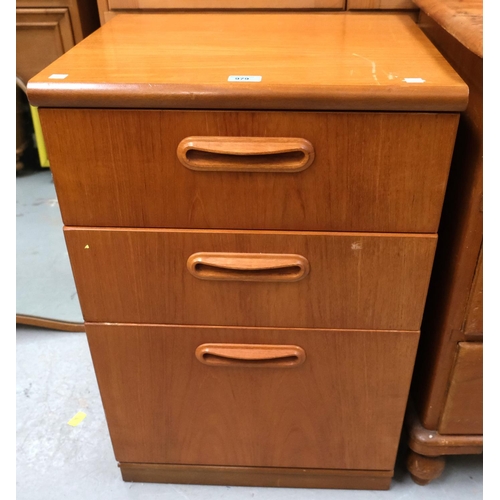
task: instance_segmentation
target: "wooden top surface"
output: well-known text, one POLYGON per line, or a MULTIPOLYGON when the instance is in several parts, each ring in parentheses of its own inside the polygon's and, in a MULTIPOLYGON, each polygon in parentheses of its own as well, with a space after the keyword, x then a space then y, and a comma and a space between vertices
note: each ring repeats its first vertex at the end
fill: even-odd
POLYGON ((117 16, 33 78, 28 85, 28 95, 32 105, 48 107, 124 107, 212 109, 294 109, 460 111, 466 108, 469 89, 412 20, 407 15, 356 15, 329 13, 172 13, 168 14, 125 14, 117 16), (228 81, 228 76, 262 76, 259 82, 228 81))
POLYGON ((422 10, 444 28, 448 32, 466 47, 481 58, 483 57, 483 0, 413 0, 422 10))

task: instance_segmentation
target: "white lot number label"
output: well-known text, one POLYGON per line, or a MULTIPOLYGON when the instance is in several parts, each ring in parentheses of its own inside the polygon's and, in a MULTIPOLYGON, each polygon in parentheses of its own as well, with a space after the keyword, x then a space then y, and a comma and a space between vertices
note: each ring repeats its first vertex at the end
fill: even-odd
POLYGON ((232 75, 228 77, 228 81, 231 82, 261 82, 262 78, 262 76, 250 75, 232 75))

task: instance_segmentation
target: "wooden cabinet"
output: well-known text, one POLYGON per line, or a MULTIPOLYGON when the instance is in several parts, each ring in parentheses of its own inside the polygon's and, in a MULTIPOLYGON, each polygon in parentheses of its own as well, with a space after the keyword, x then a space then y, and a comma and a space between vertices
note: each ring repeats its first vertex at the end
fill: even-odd
POLYGON ((29 79, 72 47, 75 43, 68 8, 36 8, 32 9, 16 8, 16 37, 17 75, 26 83, 29 79))
POLYGON ((120 13, 141 13, 178 10, 231 10, 235 9, 256 10, 314 10, 318 11, 325 10, 379 11, 389 12, 407 11, 415 17, 419 7, 411 0, 274 0, 271 4, 265 0, 141 0, 97 0, 101 25, 120 13))
POLYGON ((439 427, 440 434, 474 434, 481 435, 483 431, 483 414, 482 410, 483 396, 483 377, 482 373, 483 359, 483 344, 476 342, 460 342, 457 347, 455 363, 450 378, 450 384, 439 427))
POLYGON ((405 13, 417 22, 418 16, 418 6, 411 0, 346 0, 346 9, 352 13, 374 12, 383 13, 393 13, 398 14, 405 13))
POLYGON ((412 0, 347 0, 347 10, 401 10, 407 9, 412 10, 417 10, 417 6, 415 4, 412 0))
MULTIPOLYGON (((99 27, 99 21, 96 0, 16 0, 16 75, 19 80, 18 87, 24 91, 28 80, 73 47, 73 46, 99 27)), ((18 122, 18 142, 29 134, 28 129, 35 133, 36 146, 41 166, 48 167, 49 165, 39 119, 36 109, 32 108, 31 112, 33 123, 33 127, 18 122)), ((31 150, 35 145, 34 141, 29 136, 17 154, 19 158, 25 149, 31 150)), ((26 320, 18 318, 20 322, 26 320)))
POLYGON ((475 339, 482 339, 483 333, 483 253, 482 247, 476 267, 467 308, 466 318, 464 323, 463 330, 465 337, 472 340, 475 339))
POLYGON ((34 78, 29 85, 30 98, 40 109, 65 226, 65 235, 114 450, 124 480, 216 484, 387 489, 390 485, 406 405, 460 110, 466 107, 468 88, 407 15, 172 13, 118 16, 34 78), (68 75, 54 80, 52 74, 68 75))
POLYGON ((422 329, 422 334, 412 387, 413 412, 408 415, 409 446, 412 451, 409 457, 408 466, 416 482, 424 485, 441 474, 445 464, 444 455, 481 453, 483 447, 482 424, 483 346, 482 295, 483 277, 483 173, 483 115, 482 2, 449 0, 445 1, 415 0, 422 10, 418 24, 469 85, 470 93, 469 104, 461 118, 440 227, 440 235, 422 329))
POLYGON ((205 11, 216 10, 308 10, 344 10, 347 0, 274 0, 271 3, 266 0, 157 0, 97 0, 101 25, 108 21, 116 15, 123 12, 136 14, 141 13, 178 10, 201 10, 205 11))
POLYGON ((16 74, 26 84, 28 80, 79 42, 98 27, 97 7, 95 0, 16 0, 16 74))

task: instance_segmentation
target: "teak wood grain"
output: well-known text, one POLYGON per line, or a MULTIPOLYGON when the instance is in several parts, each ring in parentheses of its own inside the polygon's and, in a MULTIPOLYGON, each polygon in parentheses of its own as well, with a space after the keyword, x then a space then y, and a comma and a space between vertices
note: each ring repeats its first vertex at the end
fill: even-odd
POLYGON ((382 9, 386 10, 393 9, 411 9, 415 10, 418 8, 412 0, 347 0, 347 9, 354 10, 359 10, 382 9))
POLYGON ((468 108, 461 116, 439 231, 439 240, 424 317, 413 385, 413 394, 415 405, 423 426, 429 429, 438 429, 455 357, 457 341, 456 333, 463 332, 471 290, 483 242, 483 61, 450 34, 433 19, 421 12, 420 26, 462 76, 470 88, 470 98, 468 108))
POLYGON ((414 0, 414 2, 421 10, 424 15, 431 18, 467 49, 479 57, 483 58, 483 0, 414 0))
POLYGON ((476 268, 473 284, 472 284, 464 327, 464 335, 468 338, 476 338, 476 340, 483 335, 483 252, 481 248, 481 251, 476 268))
POLYGON ((456 361, 451 376, 450 384, 438 431, 442 434, 483 434, 483 344, 478 342, 460 342, 458 346, 456 361))
POLYGON ((205 112, 201 111, 40 109, 40 113, 63 219, 66 225, 100 226, 241 229, 265 229, 434 233, 438 227, 458 121, 457 114, 274 112, 205 112), (181 141, 192 136, 212 137, 217 136, 300 138, 309 141, 315 152, 314 161, 302 172, 205 172, 188 169, 178 159, 177 150, 181 141))
POLYGON ((423 427, 421 423, 410 399, 405 418, 405 422, 409 435, 408 443, 411 450, 426 457, 438 457, 444 455, 479 454, 483 453, 483 436, 470 434, 463 435, 457 434, 441 434, 435 430, 430 430, 423 427))
POLYGON ((389 489, 393 471, 370 471, 356 470, 280 468, 276 467, 262 467, 206 466, 126 463, 119 463, 120 468, 124 481, 184 484, 195 484, 273 487, 296 488, 323 488, 383 490, 389 489))
POLYGON ((266 0, 164 0, 107 0, 109 9, 118 10, 131 10, 138 9, 142 10, 181 9, 198 9, 202 10, 223 9, 330 9, 343 9, 346 0, 273 0, 271 3, 266 0))
POLYGON ((75 45, 68 8, 16 8, 16 74, 25 84, 35 75, 75 45))
POLYGON ((422 486, 427 484, 441 475, 445 466, 445 459, 442 457, 428 457, 418 454, 411 450, 407 457, 406 464, 408 471, 409 471, 414 482, 422 486))
POLYGON ((33 79, 28 86, 31 103, 39 105, 64 223, 66 240, 115 454, 126 480, 325 487, 389 488, 411 379, 459 115, 468 103, 468 88, 407 15, 212 13, 121 14, 33 79), (229 81, 230 76, 257 76, 253 82, 229 81), (54 72, 68 76, 51 80, 54 72))
POLYGON ((93 229, 65 227, 65 235, 74 276, 85 321, 173 324, 386 329, 419 330, 436 243, 436 235, 402 235, 347 233, 288 233, 225 231, 216 232, 202 231, 93 229), (187 265, 190 256, 199 252, 229 252, 238 253, 270 254, 293 253, 302 256, 309 262, 310 272, 303 280, 292 282, 213 281, 198 279, 189 272, 187 265))
MULTIPOLYGON (((64 8, 68 10, 69 15, 71 22, 71 29, 75 42, 78 43, 87 36, 99 27, 98 9, 95 0, 16 0, 16 9, 41 9, 41 11, 48 9, 59 9, 64 8)), ((36 73, 32 73, 31 77, 36 73)))
POLYGON ((98 14, 95 0, 16 0, 16 75, 26 84, 34 76, 93 31, 99 26, 98 14))
POLYGON ((121 462, 201 465, 389 470, 393 469, 419 333, 413 332, 255 329, 176 327, 149 325, 103 325, 86 323, 86 330, 116 457, 121 462), (195 354, 197 348, 207 342, 249 344, 292 344, 303 348, 306 356, 303 364, 290 368, 208 366, 198 361, 195 354))
POLYGON ((466 108, 468 88, 408 16, 363 16, 314 13, 216 13, 170 14, 118 15, 31 80, 28 85, 28 97, 33 105, 44 107, 239 109, 277 109, 459 111, 466 108), (227 81, 230 75, 256 75, 263 78, 260 82, 227 81), (53 73, 69 75, 63 80, 49 79, 53 73))

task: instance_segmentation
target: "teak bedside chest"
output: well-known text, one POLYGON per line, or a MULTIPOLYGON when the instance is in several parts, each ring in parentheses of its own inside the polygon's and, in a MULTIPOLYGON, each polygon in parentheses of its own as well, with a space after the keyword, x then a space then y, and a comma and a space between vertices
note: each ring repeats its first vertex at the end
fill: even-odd
POLYGON ((219 484, 387 489, 390 485, 410 383, 460 109, 467 107, 467 87, 409 17, 392 15, 183 13, 117 16, 30 81, 29 98, 39 106, 64 223, 66 239, 115 454, 125 480, 219 484))

